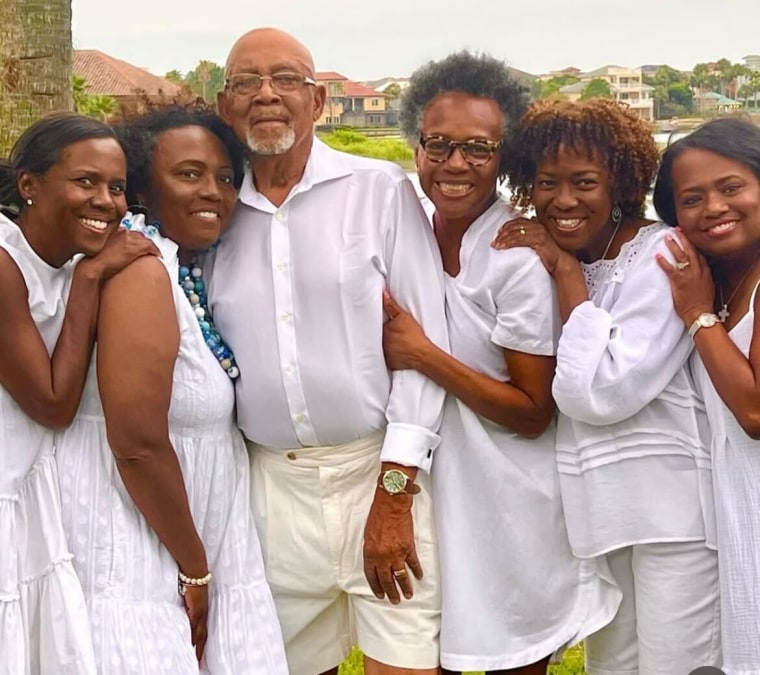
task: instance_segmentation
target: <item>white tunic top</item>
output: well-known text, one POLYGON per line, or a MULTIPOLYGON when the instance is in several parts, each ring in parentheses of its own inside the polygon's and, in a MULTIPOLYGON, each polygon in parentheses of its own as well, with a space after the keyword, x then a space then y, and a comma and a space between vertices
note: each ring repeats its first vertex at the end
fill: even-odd
MULTIPOLYGON (((698 389, 704 397, 710 427, 705 439, 711 450, 720 578, 721 628, 724 663, 723 668, 727 675, 760 675, 760 443, 747 435, 717 393, 696 350, 691 362, 698 389)), ((756 286, 747 313, 731 330, 729 336, 741 351, 748 357, 754 330, 756 286)))
POLYGON ((219 329, 234 351, 241 373, 237 386, 238 421, 248 439, 276 448, 343 444, 388 426, 381 458, 428 468, 445 395, 439 387, 415 371, 387 372, 382 349, 382 292, 385 287, 419 320, 433 341, 447 347, 441 269, 437 246, 411 184, 397 165, 336 152, 316 139, 303 176, 279 208, 255 189, 250 171, 246 175, 232 223, 211 261, 210 294, 211 310, 219 329))
MULTIPOLYGON (((570 641, 581 639, 610 621, 618 608, 619 592, 595 576, 595 562, 576 559, 570 550, 562 510, 556 464, 554 423, 540 438, 529 440, 480 416, 452 396, 448 395, 432 475, 441 564, 442 600, 441 662, 445 668, 455 670, 504 670, 535 663, 570 641)), ((503 349, 553 357, 560 326, 554 283, 535 252, 528 247, 497 251, 489 246, 501 224, 520 215, 502 201, 497 201, 469 227, 463 238, 459 255, 461 268, 457 277, 446 277, 446 309, 452 355, 465 364, 499 381, 509 382, 503 349)))
MULTIPOLYGON (((0 675, 39 675, 64 672, 68 675, 95 674, 95 664, 88 617, 81 585, 74 571, 62 524, 58 474, 54 458, 54 432, 31 420, 5 389, 0 386, 0 675)), ((16 225, 0 214, 0 245, 16 263, 25 281, 31 315, 50 354, 54 351, 64 318, 73 269, 72 262, 55 269, 38 257, 16 225)))
POLYGON ((660 222, 642 228, 621 250, 617 258, 583 265, 591 299, 576 307, 565 324, 559 344, 553 392, 561 414, 558 426, 557 445, 561 489, 570 540, 575 554, 586 558, 637 543, 707 540, 708 546, 714 543, 709 453, 699 436, 706 423, 703 407, 694 393, 693 384, 684 367, 693 345, 675 311, 667 278, 655 261, 656 252, 672 260, 664 239, 673 230, 660 222))
MULTIPOLYGON (((232 383, 206 345, 192 307, 178 284, 177 245, 159 235, 152 235, 170 276, 180 335, 178 356, 174 366, 171 404, 168 417, 170 440, 180 463, 193 520, 202 541, 213 578, 209 588, 208 637, 201 672, 210 675, 283 675, 288 671, 274 603, 265 576, 261 551, 250 507, 250 469, 244 442, 233 421, 234 393, 232 383)), ((56 457, 61 475, 64 523, 74 551, 77 572, 82 580, 92 620, 99 675, 191 675, 200 672, 190 637, 190 624, 177 589, 178 566, 132 500, 124 486, 110 448, 98 388, 95 353, 78 415, 71 427, 60 435, 56 457)), ((131 229, 141 230, 139 221, 131 229)))

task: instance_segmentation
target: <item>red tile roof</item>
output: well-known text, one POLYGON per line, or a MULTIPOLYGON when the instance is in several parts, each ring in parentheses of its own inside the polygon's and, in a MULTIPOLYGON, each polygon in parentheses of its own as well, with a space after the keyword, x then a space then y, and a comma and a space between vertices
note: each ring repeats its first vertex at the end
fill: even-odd
POLYGON ((366 98, 370 97, 375 98, 380 98, 384 96, 384 94, 363 85, 348 80, 344 86, 345 96, 356 98, 366 98))
POLYGON ((321 72, 315 72, 315 78, 318 82, 331 81, 346 81, 349 79, 344 76, 336 72, 332 71, 325 71, 321 72))
POLYGON ((170 97, 178 95, 181 90, 179 85, 126 62, 115 58, 97 50, 73 50, 73 73, 84 77, 88 86, 86 93, 96 95, 123 96, 135 95, 135 90, 143 90, 147 95, 154 96, 160 93, 170 97))

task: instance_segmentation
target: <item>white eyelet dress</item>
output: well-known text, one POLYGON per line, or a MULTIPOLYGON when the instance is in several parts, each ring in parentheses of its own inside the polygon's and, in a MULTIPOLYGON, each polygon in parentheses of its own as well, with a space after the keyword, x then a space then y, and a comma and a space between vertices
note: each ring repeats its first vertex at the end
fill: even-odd
MULTIPOLYGON (((704 440, 710 447, 711 453, 719 567, 722 645, 724 661, 723 669, 727 675, 760 675, 760 443, 747 435, 718 395, 696 349, 690 361, 698 392, 703 395, 708 418, 710 435, 704 440)), ((747 313, 729 332, 730 339, 748 357, 754 329, 756 285, 747 313)))
MULTIPOLYGON (((62 524, 58 473, 54 457, 54 432, 36 423, 25 414, 6 390, 0 387, 0 675, 82 675, 95 673, 95 663, 84 596, 72 564, 62 524)), ((54 349, 62 326, 73 270, 71 262, 59 268, 51 267, 38 257, 15 224, 0 215, 0 245, 18 265, 26 283, 31 314, 50 354, 54 349)))
MULTIPOLYGON (((178 282, 177 245, 159 235, 152 235, 170 275, 180 333, 180 345, 174 371, 169 423, 170 437, 180 463, 195 524, 204 545, 213 577, 209 590, 208 639, 201 672, 216 675, 252 675, 288 673, 275 607, 266 581, 260 547, 250 507, 250 468, 243 439, 233 420, 234 394, 232 383, 205 343, 196 317, 178 282)), ((89 606, 99 671, 103 675, 182 675, 199 672, 191 642, 189 621, 177 590, 177 565, 132 501, 121 480, 109 446, 93 361, 81 407, 72 426, 60 437, 58 459, 62 485, 63 516, 89 606)))

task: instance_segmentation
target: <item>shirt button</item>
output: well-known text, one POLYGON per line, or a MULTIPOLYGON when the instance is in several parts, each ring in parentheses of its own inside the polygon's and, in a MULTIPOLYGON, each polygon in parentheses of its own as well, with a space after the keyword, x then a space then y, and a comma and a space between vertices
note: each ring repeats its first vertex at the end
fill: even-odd
POLYGON ((287 459, 288 459, 292 461, 296 460, 296 453, 292 451, 291 451, 286 454, 287 459))
POLYGON ((297 414, 293 416, 293 420, 297 423, 299 423, 303 422, 304 418, 304 415, 300 414, 297 414))
POLYGON ((289 313, 285 312, 280 315, 280 319, 283 321, 285 321, 289 319, 290 315, 289 313))
POLYGON ((278 222, 282 222, 284 218, 284 217, 282 213, 283 212, 277 211, 274 216, 275 218, 278 222))
POLYGON ((281 271, 285 271, 287 268, 287 264, 283 262, 281 262, 276 265, 277 270, 281 271))

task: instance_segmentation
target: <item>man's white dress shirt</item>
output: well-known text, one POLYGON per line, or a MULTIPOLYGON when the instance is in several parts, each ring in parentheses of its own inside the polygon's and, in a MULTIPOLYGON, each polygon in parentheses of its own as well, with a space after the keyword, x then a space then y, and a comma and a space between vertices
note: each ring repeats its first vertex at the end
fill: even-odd
POLYGON ((316 139, 302 178, 278 208, 257 191, 248 170, 230 226, 210 261, 209 299, 211 312, 218 329, 235 354, 241 373, 237 383, 238 422, 248 439, 273 448, 343 444, 387 426, 381 459, 429 469, 442 411, 444 391, 417 371, 387 371, 382 349, 382 289, 386 289, 419 320, 430 340, 447 349, 442 270, 437 245, 413 188, 402 169, 395 164, 339 153, 316 139))

